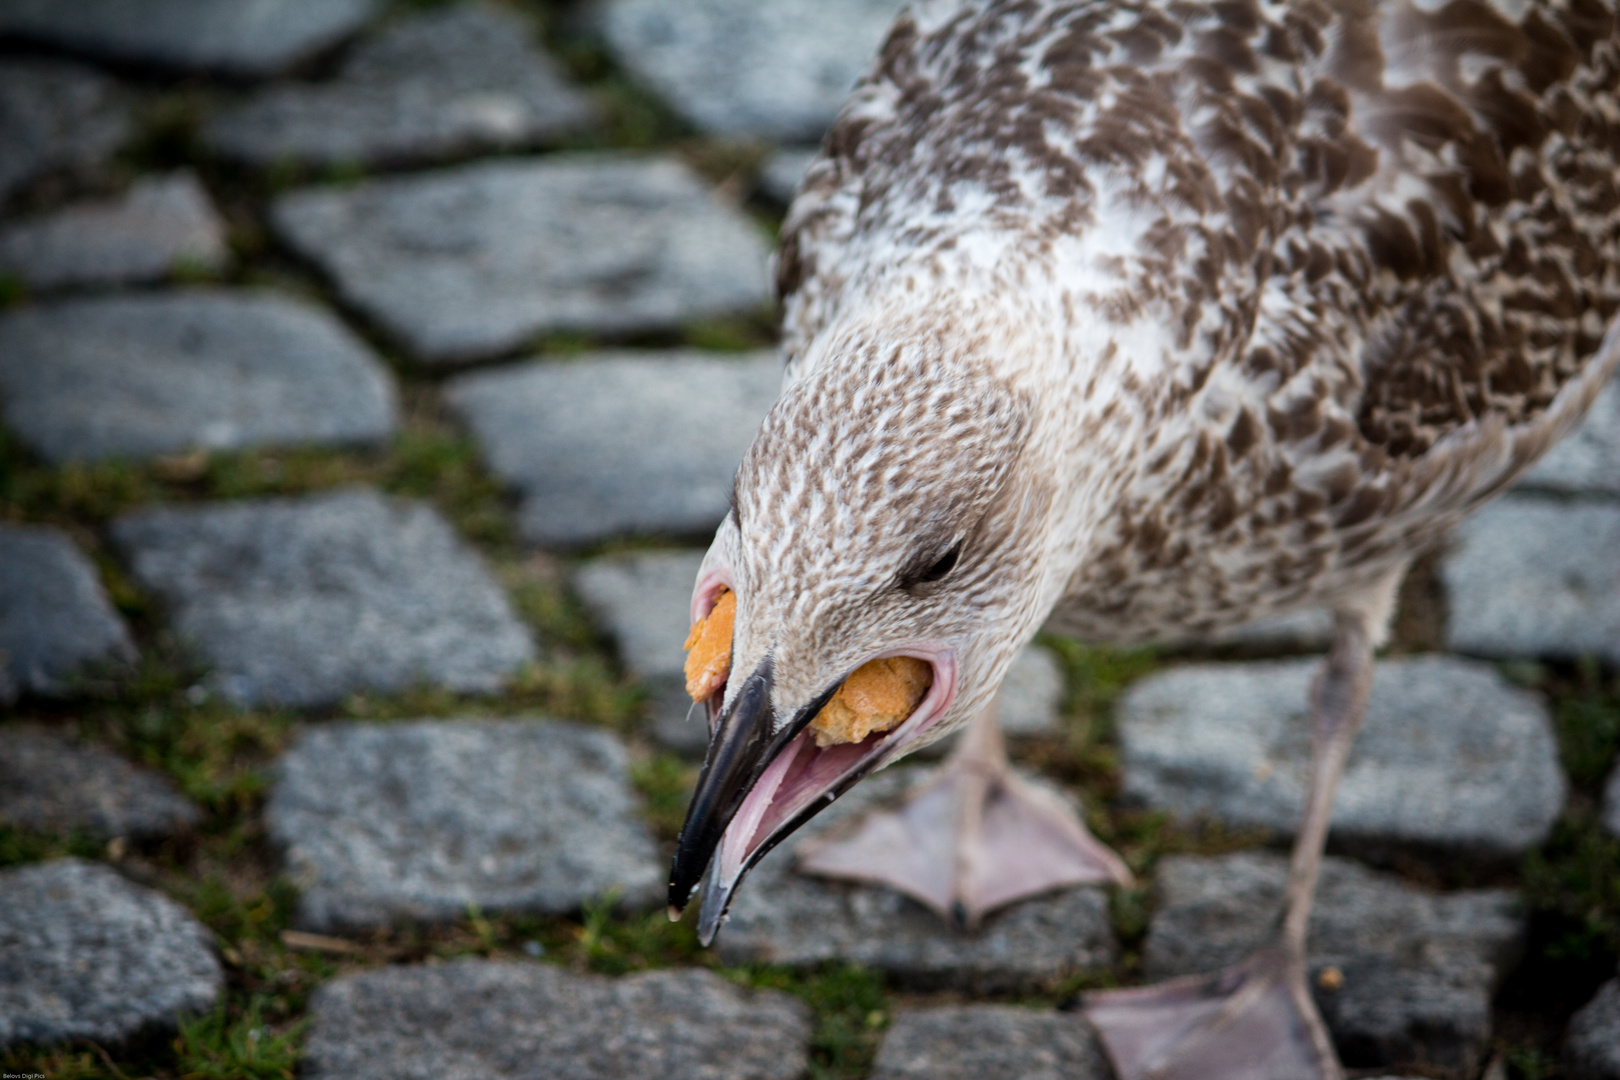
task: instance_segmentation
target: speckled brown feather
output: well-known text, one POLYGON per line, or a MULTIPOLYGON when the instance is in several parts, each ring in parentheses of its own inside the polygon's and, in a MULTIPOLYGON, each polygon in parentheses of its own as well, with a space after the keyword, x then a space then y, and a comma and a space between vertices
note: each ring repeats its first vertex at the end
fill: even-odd
MULTIPOLYGON (((984 714, 1016 653, 1044 625, 1092 639, 1132 641, 1185 637, 1310 605, 1334 608, 1339 635, 1327 698, 1356 711, 1405 566, 1572 428, 1620 361, 1620 0, 1214 0, 919 0, 904 15, 832 130, 784 224, 778 267, 788 364, 784 388, 738 468, 732 506, 701 568, 691 610, 699 618, 722 587, 738 598, 726 695, 671 876, 671 903, 681 906, 706 863, 699 936, 709 940, 750 862, 862 777, 984 714), (931 667, 927 694, 899 726, 867 740, 822 747, 804 725, 861 664, 897 655, 931 667)), ((1326 1031, 1312 1024, 1301 972, 1281 966, 1277 1009, 1256 1013, 1262 1030, 1309 1029, 1308 1058, 1334 1077, 1326 1031)), ((1305 848, 1288 926, 1302 935, 1314 869, 1305 848)), ((1317 798, 1303 834, 1327 824, 1327 803, 1317 798)))
POLYGON ((856 381, 909 341, 934 350, 941 378, 969 370, 1040 403, 1030 427, 1060 485, 1085 492, 1044 556, 1073 563, 1052 609, 1055 626, 1095 639, 1136 640, 1181 636, 1341 596, 1389 573, 1515 476, 1577 420, 1617 360, 1597 348, 1620 303, 1620 32, 1611 0, 1398 3, 1336 2, 1098 3, 1007 1, 920 4, 899 20, 876 66, 831 131, 784 228, 778 270, 792 383, 825 381, 834 367, 856 381))

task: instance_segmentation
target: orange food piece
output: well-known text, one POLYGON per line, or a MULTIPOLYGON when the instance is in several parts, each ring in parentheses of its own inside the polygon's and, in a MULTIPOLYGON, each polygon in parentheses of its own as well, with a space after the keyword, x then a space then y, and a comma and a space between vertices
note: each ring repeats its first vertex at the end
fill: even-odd
MULTIPOLYGON (((909 717, 932 684, 932 665, 913 657, 888 657, 869 662, 856 669, 809 725, 819 748, 862 741, 874 732, 888 731, 909 717)), ((687 654, 684 669, 687 693, 696 701, 706 701, 723 687, 729 675, 736 597, 729 589, 722 589, 708 615, 693 625, 684 644, 687 654)))
POLYGON ((729 673, 736 602, 735 593, 723 588, 707 616, 692 626, 684 646, 688 652, 684 667, 687 691, 694 701, 706 701, 726 683, 729 673))
POLYGON ((820 748, 861 741, 873 733, 890 730, 908 718, 932 685, 932 666, 918 658, 901 656, 870 661, 856 670, 809 725, 820 748))

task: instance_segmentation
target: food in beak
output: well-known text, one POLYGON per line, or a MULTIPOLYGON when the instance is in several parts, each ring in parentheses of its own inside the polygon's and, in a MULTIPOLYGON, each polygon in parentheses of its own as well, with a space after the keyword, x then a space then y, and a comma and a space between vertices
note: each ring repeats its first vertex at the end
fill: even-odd
POLYGON ((726 683, 729 673, 736 602, 735 594, 724 588, 718 595, 714 605, 707 616, 693 625, 683 647, 688 651, 684 666, 687 693, 696 701, 705 702, 726 683))
MULTIPOLYGON (((873 659, 856 670, 808 725, 818 748, 860 742, 874 733, 889 731, 909 717, 932 685, 932 665, 910 655, 873 659)), ((697 702, 707 701, 724 685, 729 674, 731 646, 736 603, 734 592, 722 590, 708 615, 693 625, 684 646, 688 653, 684 668, 688 694, 697 702)))
POLYGON ((819 748, 862 741, 872 734, 890 730, 908 718, 932 685, 932 666, 916 657, 896 656, 869 661, 852 673, 829 702, 812 720, 809 727, 819 748))

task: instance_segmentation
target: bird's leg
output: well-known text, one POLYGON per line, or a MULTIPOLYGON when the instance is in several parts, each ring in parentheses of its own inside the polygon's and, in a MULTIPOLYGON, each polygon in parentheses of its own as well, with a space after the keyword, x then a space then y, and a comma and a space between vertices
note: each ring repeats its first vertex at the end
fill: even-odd
POLYGON ((1339 1080, 1343 1075, 1329 1036, 1310 995, 1306 975, 1306 935, 1336 789, 1367 702, 1372 676, 1372 644, 1368 618, 1358 613, 1340 613, 1331 652, 1312 685, 1310 707, 1313 729, 1311 769, 1303 820, 1293 847, 1283 912, 1273 943, 1233 966, 1214 974, 1181 979, 1155 986, 1086 995, 1084 1010, 1098 1030, 1122 1080, 1339 1080))
POLYGON ((1010 766, 993 706, 978 715, 937 775, 910 793, 899 808, 875 812, 861 821, 846 838, 815 840, 800 847, 800 869, 808 873, 886 885, 913 897, 960 926, 974 926, 988 911, 1023 898, 1071 884, 1132 881, 1122 861, 1092 836, 1062 797, 1022 779, 1010 766))

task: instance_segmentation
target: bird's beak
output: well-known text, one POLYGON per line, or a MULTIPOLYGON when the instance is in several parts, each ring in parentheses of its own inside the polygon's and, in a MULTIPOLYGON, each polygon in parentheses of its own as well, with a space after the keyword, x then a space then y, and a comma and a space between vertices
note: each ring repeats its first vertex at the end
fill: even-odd
POLYGON ((710 740, 700 778, 678 838, 669 887, 669 901, 672 919, 683 910, 741 803, 780 748, 771 737, 774 715, 771 703, 773 660, 768 655, 744 683, 710 740))
POLYGON ((788 724, 778 726, 772 703, 774 660, 768 655, 741 685, 720 717, 676 847, 669 888, 670 916, 677 919, 702 880, 698 933, 704 946, 712 941, 744 874, 777 844, 874 769, 887 762, 944 714, 955 694, 955 654, 943 647, 905 650, 933 663, 934 680, 927 695, 903 725, 859 743, 819 749, 806 728, 842 685, 842 678, 794 713, 788 724))

